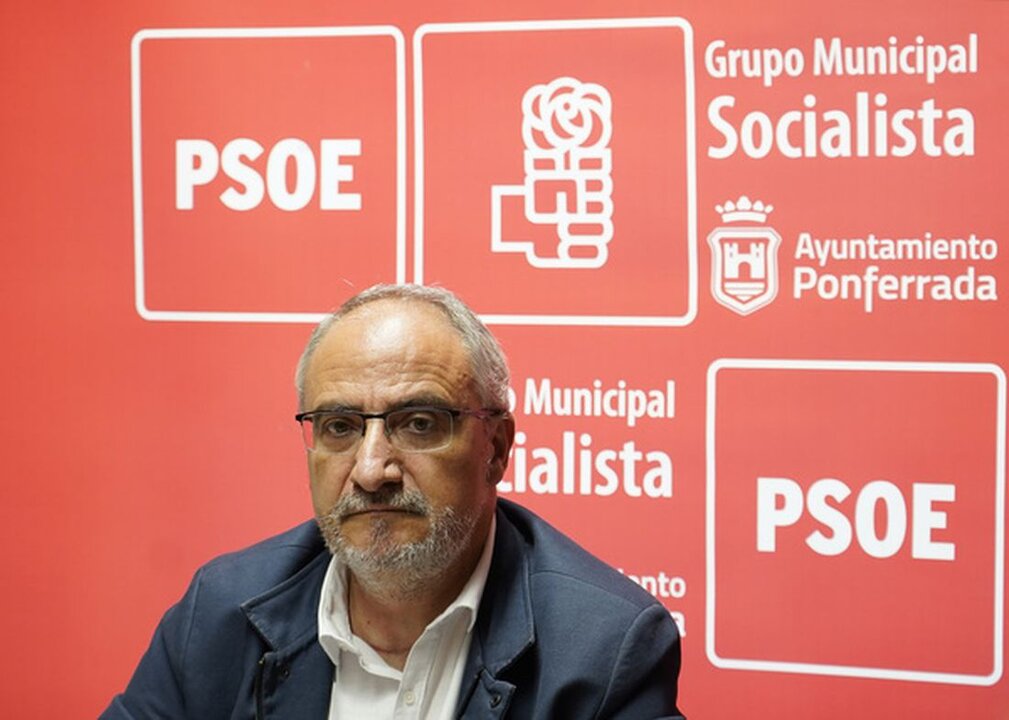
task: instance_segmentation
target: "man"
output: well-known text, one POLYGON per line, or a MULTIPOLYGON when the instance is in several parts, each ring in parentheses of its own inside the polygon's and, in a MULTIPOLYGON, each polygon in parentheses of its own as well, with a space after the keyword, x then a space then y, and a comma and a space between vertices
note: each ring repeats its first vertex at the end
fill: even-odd
POLYGON ((115 698, 103 718, 402 718, 627 719, 677 717, 678 635, 667 611, 648 594, 583 551, 536 516, 496 496, 495 488, 506 470, 515 426, 507 410, 508 371, 499 345, 479 319, 451 293, 437 288, 377 285, 350 300, 315 330, 298 365, 297 381, 316 523, 308 523, 246 550, 214 560, 199 571, 184 598, 166 614, 124 694, 115 698))

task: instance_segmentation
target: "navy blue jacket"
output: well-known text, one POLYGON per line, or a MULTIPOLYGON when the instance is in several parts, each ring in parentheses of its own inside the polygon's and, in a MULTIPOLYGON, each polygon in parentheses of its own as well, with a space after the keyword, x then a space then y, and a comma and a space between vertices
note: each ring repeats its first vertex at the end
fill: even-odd
MULTIPOLYGON (((499 499, 494 553, 465 669, 455 716, 462 719, 565 720, 679 718, 676 702, 680 654, 678 634, 668 612, 647 593, 593 557, 529 511, 499 499)), ((239 552, 219 557, 199 570, 182 600, 166 613, 125 692, 114 698, 102 719, 177 718, 204 720, 251 718, 326 719, 335 668, 317 641, 317 610, 321 587, 330 558, 313 521, 239 552)))

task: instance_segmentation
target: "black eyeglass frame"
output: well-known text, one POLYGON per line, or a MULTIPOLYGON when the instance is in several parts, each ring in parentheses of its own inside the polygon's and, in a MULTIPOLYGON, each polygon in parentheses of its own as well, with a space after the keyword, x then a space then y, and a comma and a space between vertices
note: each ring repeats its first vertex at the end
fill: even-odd
MULTIPOLYGON (((306 443, 306 449, 311 452, 315 452, 316 448, 307 446, 307 436, 304 431, 304 421, 309 421, 314 425, 316 417, 322 417, 334 415, 347 415, 357 417, 362 420, 360 438, 364 437, 367 431, 367 421, 374 419, 382 420, 383 432, 387 439, 391 440, 391 432, 386 420, 391 415, 407 412, 443 412, 449 414, 453 421, 453 428, 449 443, 454 435, 454 422, 461 417, 475 417, 482 420, 499 417, 505 417, 509 414, 507 410, 488 408, 473 409, 448 407, 435 405, 424 405, 412 406, 408 405, 377 413, 371 413, 349 409, 331 409, 308 411, 296 414, 294 418, 303 428, 302 436, 306 443)), ((433 452, 443 448, 447 445, 427 450, 400 450, 414 453, 433 452)), ((336 454, 349 454, 357 445, 350 446, 347 450, 336 454)))

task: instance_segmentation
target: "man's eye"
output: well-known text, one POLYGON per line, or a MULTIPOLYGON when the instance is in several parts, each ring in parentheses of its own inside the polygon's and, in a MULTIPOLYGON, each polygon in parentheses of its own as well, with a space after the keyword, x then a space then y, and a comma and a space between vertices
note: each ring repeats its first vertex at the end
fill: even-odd
POLYGON ((396 430, 405 432, 416 435, 423 435, 438 431, 439 424, 437 416, 433 413, 429 412, 411 412, 403 417, 401 421, 396 424, 396 430))
POLYGON ((320 428, 322 435, 337 438, 349 436, 360 432, 359 425, 354 418, 346 417, 330 417, 322 420, 320 428))

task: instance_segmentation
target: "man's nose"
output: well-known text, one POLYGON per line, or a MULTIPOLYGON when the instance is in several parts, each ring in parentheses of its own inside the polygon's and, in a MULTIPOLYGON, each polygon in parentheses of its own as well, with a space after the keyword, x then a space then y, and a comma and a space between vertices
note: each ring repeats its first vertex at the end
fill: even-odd
POLYGON ((401 470, 394 456, 395 452, 385 432, 384 422, 380 419, 368 419, 366 423, 364 433, 355 452, 355 461, 350 478, 353 483, 365 490, 372 492, 389 483, 399 483, 402 479, 401 470))

